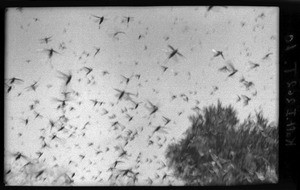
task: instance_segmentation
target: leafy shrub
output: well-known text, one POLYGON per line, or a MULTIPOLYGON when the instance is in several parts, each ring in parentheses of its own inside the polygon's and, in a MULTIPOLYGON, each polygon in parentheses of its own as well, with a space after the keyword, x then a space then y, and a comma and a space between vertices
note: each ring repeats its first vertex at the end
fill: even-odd
POLYGON ((166 152, 166 156, 168 161, 168 167, 172 169, 176 177, 186 182, 187 185, 235 185, 246 184, 273 183, 277 183, 278 165, 278 127, 273 127, 269 125, 267 119, 264 118, 261 112, 256 114, 256 118, 252 120, 250 116, 242 123, 239 122, 236 112, 231 106, 223 107, 219 101, 217 106, 212 105, 208 107, 204 108, 203 114, 194 115, 189 118, 192 124, 190 128, 186 131, 184 138, 177 143, 169 145, 166 152))

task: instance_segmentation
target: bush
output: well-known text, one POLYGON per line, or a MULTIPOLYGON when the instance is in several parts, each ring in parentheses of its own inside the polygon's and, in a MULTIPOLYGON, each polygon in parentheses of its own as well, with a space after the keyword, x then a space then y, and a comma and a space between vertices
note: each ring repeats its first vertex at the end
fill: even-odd
POLYGON ((203 114, 194 115, 189 118, 192 124, 190 128, 186 131, 184 138, 177 143, 174 143, 168 146, 166 153, 168 163, 168 167, 172 169, 175 176, 186 182, 186 185, 234 185, 247 184, 270 183, 276 183, 278 174, 278 127, 271 127, 261 113, 256 113, 256 118, 252 120, 250 116, 241 124, 236 116, 236 112, 231 106, 223 107, 219 101, 217 106, 212 105, 204 109, 203 114))

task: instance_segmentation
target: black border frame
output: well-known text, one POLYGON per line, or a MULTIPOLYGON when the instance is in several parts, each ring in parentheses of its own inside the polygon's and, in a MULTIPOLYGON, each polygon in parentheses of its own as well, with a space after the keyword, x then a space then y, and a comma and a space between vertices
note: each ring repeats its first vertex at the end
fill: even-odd
MULTIPOLYGON (((299 67, 298 63, 300 57, 297 53, 300 45, 300 1, 292 0, 265 0, 261 1, 257 0, 248 0, 232 1, 226 2, 217 0, 187 1, 173 1, 153 0, 148 2, 129 0, 120 1, 116 0, 93 1, 89 0, 83 1, 56 1, 47 0, 45 1, 27 0, 20 1, 16 0, 6 1, 0 3, 1 13, 1 28, 3 32, 1 39, 1 44, 3 44, 3 49, 1 53, 2 62, 1 66, 1 70, 3 77, 3 85, 5 70, 4 61, 5 51, 5 9, 11 7, 82 7, 105 6, 194 6, 224 5, 233 6, 274 6, 279 7, 279 32, 280 36, 279 43, 279 183, 275 184, 240 186, 219 186, 197 187, 188 187, 190 186, 178 187, 171 186, 165 187, 158 187, 161 188, 173 189, 180 188, 228 189, 297 189, 296 171, 297 161, 297 141, 296 137, 299 113, 299 67), (285 49, 296 44, 296 47, 288 50, 285 49), (296 124, 291 125, 292 122, 296 124)), ((4 137, 4 117, 1 117, 3 125, 1 128, 1 133, 4 137)), ((29 188, 27 187, 21 187, 5 186, 2 181, 3 186, 8 189, 13 188, 29 188)), ((136 188, 155 188, 155 186, 151 187, 143 186, 137 186, 136 188)), ((2 154, 4 153, 4 138, 3 139, 3 146, 1 146, 2 154)), ((0 104, 4 107, 4 96, 0 104)), ((118 188, 129 188, 130 189, 134 187, 127 186, 118 188)), ((40 189, 40 186, 30 187, 40 189)), ((73 188, 83 188, 81 185, 73 188)), ((86 187, 89 188, 102 188, 101 187, 86 187)), ((3 181, 4 170, 1 176, 3 181)), ((69 189, 74 187, 65 187, 69 189)), ((4 155, 0 158, 4 159, 4 155)), ((50 187, 42 187, 45 188, 52 188, 50 187)))

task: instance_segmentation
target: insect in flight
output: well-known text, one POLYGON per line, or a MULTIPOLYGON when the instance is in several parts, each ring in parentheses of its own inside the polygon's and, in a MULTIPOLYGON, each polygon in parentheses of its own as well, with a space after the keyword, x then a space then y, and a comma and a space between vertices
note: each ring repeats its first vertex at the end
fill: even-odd
POLYGON ((185 58, 184 55, 181 54, 178 49, 176 49, 170 45, 167 46, 171 49, 171 52, 168 52, 168 58, 166 59, 164 63, 166 63, 172 58, 174 58, 176 62, 178 61, 176 55, 178 55, 185 58))

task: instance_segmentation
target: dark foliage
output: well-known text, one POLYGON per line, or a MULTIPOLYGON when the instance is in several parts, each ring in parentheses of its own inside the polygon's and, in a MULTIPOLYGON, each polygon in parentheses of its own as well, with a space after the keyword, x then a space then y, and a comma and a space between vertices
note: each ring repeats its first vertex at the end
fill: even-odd
POLYGON ((168 162, 168 167, 172 169, 176 177, 184 181, 188 185, 235 185, 248 184, 271 183, 276 183, 278 174, 278 127, 268 125, 268 121, 262 115, 262 113, 257 113, 254 120, 250 116, 241 124, 236 116, 236 112, 231 106, 227 107, 223 107, 219 101, 217 106, 212 105, 204 109, 203 114, 189 117, 192 125, 186 132, 184 138, 176 144, 169 145, 166 154, 168 162))

